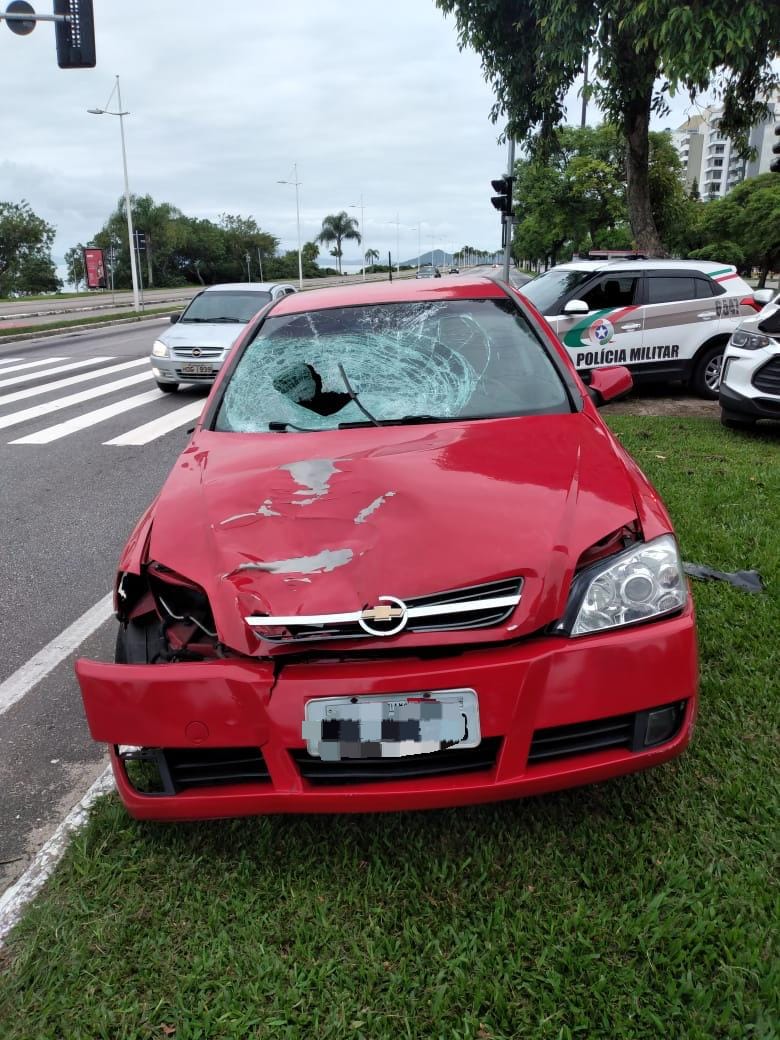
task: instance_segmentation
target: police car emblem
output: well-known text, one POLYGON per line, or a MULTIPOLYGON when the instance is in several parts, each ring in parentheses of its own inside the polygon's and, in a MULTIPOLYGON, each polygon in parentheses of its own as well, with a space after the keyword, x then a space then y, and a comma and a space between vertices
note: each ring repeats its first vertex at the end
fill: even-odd
POLYGON ((602 346, 610 342, 614 335, 614 329, 611 323, 605 318, 599 318, 590 326, 589 333, 589 338, 594 344, 602 346))

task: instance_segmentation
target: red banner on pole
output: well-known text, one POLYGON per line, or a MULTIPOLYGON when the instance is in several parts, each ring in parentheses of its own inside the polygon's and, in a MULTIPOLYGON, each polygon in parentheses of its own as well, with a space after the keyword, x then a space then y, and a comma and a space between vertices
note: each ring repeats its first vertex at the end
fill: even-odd
POLYGON ((87 287, 91 289, 106 288, 107 283, 106 280, 104 250, 97 248, 85 248, 83 252, 87 287))

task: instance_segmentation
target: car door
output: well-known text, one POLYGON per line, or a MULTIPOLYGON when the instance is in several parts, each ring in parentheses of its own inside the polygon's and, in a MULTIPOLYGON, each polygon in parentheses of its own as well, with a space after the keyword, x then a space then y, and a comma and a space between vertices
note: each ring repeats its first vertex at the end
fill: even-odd
POLYGON ((586 370, 611 365, 627 365, 631 356, 641 350, 643 329, 642 287, 643 279, 640 271, 604 271, 575 294, 576 298, 584 301, 589 306, 587 315, 561 316, 557 322, 558 334, 569 353, 576 368, 586 370))
POLYGON ((718 333, 719 316, 715 298, 711 295, 704 296, 704 286, 699 287, 696 273, 692 271, 658 271, 646 272, 646 297, 642 351, 636 362, 648 376, 652 371, 664 376, 684 371, 702 343, 718 333))

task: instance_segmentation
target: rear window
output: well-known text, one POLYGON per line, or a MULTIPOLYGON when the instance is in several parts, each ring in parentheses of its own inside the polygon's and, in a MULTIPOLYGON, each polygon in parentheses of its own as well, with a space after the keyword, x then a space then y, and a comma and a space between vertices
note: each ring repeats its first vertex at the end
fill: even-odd
POLYGON ((203 293, 194 299, 181 317, 180 322, 203 322, 218 323, 222 322, 239 323, 246 323, 271 300, 271 293, 264 291, 254 291, 248 292, 234 291, 216 292, 217 291, 203 293))
POLYGON ((239 359, 224 388, 214 426, 218 431, 265 432, 274 429, 329 430, 372 423, 366 412, 380 423, 398 424, 565 412, 573 410, 562 377, 527 321, 508 298, 386 304, 315 311, 300 314, 269 317, 239 359))

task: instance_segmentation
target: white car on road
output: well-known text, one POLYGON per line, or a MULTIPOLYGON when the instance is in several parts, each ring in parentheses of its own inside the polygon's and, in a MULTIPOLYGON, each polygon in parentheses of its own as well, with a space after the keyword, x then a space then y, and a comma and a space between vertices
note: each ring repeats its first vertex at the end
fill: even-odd
POLYGON ((756 300, 751 287, 737 274, 735 267, 712 261, 628 260, 578 260, 556 266, 522 287, 521 292, 545 317, 565 345, 577 369, 584 373, 607 364, 628 366, 635 382, 682 380, 697 394, 714 399, 718 396, 721 363, 726 343, 741 321, 759 311, 763 303, 756 300))
POLYGON ((752 425, 759 419, 764 418, 780 420, 780 293, 755 316, 745 319, 732 334, 725 352, 719 395, 722 424, 733 427, 752 425))
POLYGON ((248 321, 269 303, 297 291, 290 283, 227 283, 208 287, 194 297, 182 314, 171 316, 172 328, 162 334, 154 342, 150 359, 154 376, 159 388, 167 393, 176 391, 180 383, 213 383, 229 350, 248 321))

